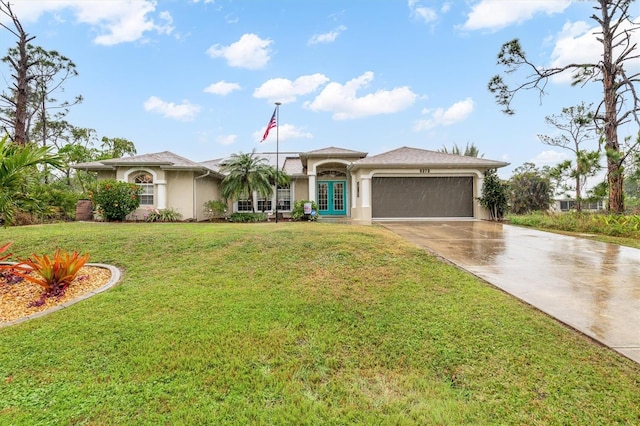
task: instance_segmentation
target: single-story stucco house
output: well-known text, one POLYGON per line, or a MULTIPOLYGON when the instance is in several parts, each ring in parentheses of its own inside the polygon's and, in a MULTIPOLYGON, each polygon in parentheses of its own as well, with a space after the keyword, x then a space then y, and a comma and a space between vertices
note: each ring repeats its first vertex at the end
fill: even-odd
MULTIPOLYGON (((402 147, 371 157, 366 153, 342 148, 330 147, 306 152, 279 152, 276 160, 276 153, 255 153, 291 176, 290 187, 280 189, 269 199, 263 199, 256 194, 249 200, 229 200, 229 211, 250 211, 254 205, 257 211, 272 211, 278 202, 278 211, 287 216, 296 200, 311 200, 317 203, 321 217, 344 217, 358 224, 370 224, 374 221, 393 220, 412 220, 442 218, 455 219, 487 219, 489 213, 476 201, 481 194, 485 171, 507 166, 504 162, 407 147, 402 147)), ((76 164, 74 169, 97 172, 98 179, 115 179, 138 184, 143 188, 140 207, 130 218, 143 216, 147 208, 172 208, 181 213, 184 220, 202 220, 206 218, 205 201, 221 199, 221 183, 225 176, 219 169, 226 159, 194 162, 169 151, 76 164)))

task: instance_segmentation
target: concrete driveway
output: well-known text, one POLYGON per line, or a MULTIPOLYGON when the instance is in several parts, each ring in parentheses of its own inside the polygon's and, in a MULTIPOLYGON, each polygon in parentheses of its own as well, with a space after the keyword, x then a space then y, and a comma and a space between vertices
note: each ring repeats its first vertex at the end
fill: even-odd
POLYGON ((635 361, 640 363, 640 250, 577 238, 485 221, 428 221, 424 222, 385 222, 380 225, 483 279, 635 361))

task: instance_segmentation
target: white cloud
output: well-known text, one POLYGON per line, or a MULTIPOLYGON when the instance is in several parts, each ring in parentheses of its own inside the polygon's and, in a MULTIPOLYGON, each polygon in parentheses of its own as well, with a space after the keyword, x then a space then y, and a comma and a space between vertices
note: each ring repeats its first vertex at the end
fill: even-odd
POLYGON ((236 83, 228 83, 223 80, 218 82, 213 83, 204 89, 204 92, 212 94, 224 96, 236 90, 241 90, 241 86, 236 83))
POLYGON ((572 0, 520 0, 516 1, 512 0, 507 1, 501 0, 482 0, 473 6, 467 20, 461 28, 465 30, 477 30, 486 29, 495 31, 514 24, 519 24, 533 18, 536 14, 545 13, 549 15, 563 12, 570 4, 572 0))
POLYGON ((306 107, 314 111, 327 111, 333 113, 333 119, 338 120, 354 119, 369 116, 394 113, 405 109, 413 105, 418 96, 405 86, 387 90, 381 90, 359 97, 357 95, 358 90, 367 87, 374 77, 374 73, 369 71, 358 77, 349 81, 343 85, 335 82, 329 83, 313 101, 305 103, 306 107))
POLYGON ((221 135, 215 138, 216 143, 227 146, 235 143, 237 139, 237 135, 233 134, 229 134, 231 135, 221 135))
POLYGON ((69 1, 22 1, 12 5, 12 9, 22 22, 36 22, 42 14, 49 12, 59 12, 70 8, 75 18, 76 22, 90 25, 99 33, 94 40, 95 44, 106 45, 112 45, 140 40, 148 32, 153 31, 160 34, 170 34, 173 30, 171 15, 167 12, 159 12, 154 20, 157 2, 150 0, 129 0, 116 2, 68 0, 69 1))
POLYGON ((227 14, 226 16, 225 14, 225 22, 229 24, 236 24, 238 23, 240 19, 236 16, 231 14, 227 14))
POLYGON ((258 36, 254 34, 244 34, 238 41, 233 43, 228 46, 222 46, 218 44, 212 46, 207 50, 207 54, 213 58, 222 57, 226 59, 229 66, 233 67, 249 69, 259 69, 264 68, 270 59, 271 51, 270 47, 274 41, 267 39, 262 39, 258 36))
POLYGON ((282 78, 276 78, 268 80, 255 90, 253 94, 254 98, 262 98, 267 99, 271 102, 278 101, 284 103, 290 103, 295 101, 297 96, 309 94, 315 91, 324 84, 329 81, 329 78, 322 74, 317 73, 315 74, 302 76, 293 81, 282 78))
MULTIPOLYGON (((410 12, 410 16, 417 19, 424 21, 425 23, 429 23, 437 20, 438 16, 436 11, 432 8, 427 7, 420 5, 418 0, 409 0, 408 5, 410 12)), ((446 3, 441 10, 445 12, 448 10, 446 3)))
POLYGON ((199 112, 201 108, 200 106, 192 104, 189 101, 185 100, 180 104, 176 104, 172 102, 167 102, 155 96, 152 96, 144 102, 144 107, 146 111, 157 113, 165 117, 176 119, 182 121, 192 121, 199 112))
POLYGON ((570 158, 568 156, 566 153, 552 150, 546 150, 548 151, 543 151, 534 157, 531 162, 537 165, 555 165, 570 158))
MULTIPOLYGON (((266 139, 264 143, 275 142, 277 137, 279 142, 286 140, 305 138, 306 139, 312 139, 313 135, 310 133, 289 124, 279 124, 276 132, 276 128, 270 130, 268 138, 266 139)), ((253 132, 253 138, 257 141, 261 141, 264 134, 265 128, 253 132)))
MULTIPOLYGON (((603 50, 603 46, 597 39, 602 29, 598 26, 590 26, 587 22, 579 21, 578 22, 566 23, 556 38, 555 46, 551 55, 551 62, 550 67, 561 67, 572 63, 579 64, 587 63, 590 64, 597 64, 601 59, 603 50)), ((568 71, 553 77, 553 81, 567 83, 571 82, 573 72, 568 71)), ((640 31, 634 31, 629 33, 631 34, 631 43, 640 44, 640 31)), ((640 61, 636 61, 635 66, 630 61, 626 66, 632 67, 635 72, 640 71, 640 61)), ((621 24, 620 30, 631 30, 632 24, 626 21, 621 24)), ((619 47, 614 50, 614 55, 620 54, 620 49, 619 47)), ((636 25, 640 22, 640 18, 636 18, 636 25)))
POLYGON ((465 120, 474 111, 474 101, 469 97, 464 100, 455 103, 447 109, 439 108, 432 110, 426 109, 422 112, 430 117, 426 119, 419 120, 414 123, 414 131, 428 130, 440 126, 448 126, 465 120))
POLYGON ((322 43, 333 43, 342 32, 346 31, 347 27, 343 25, 341 25, 330 32, 322 34, 316 34, 312 36, 309 40, 307 44, 310 45, 322 43))

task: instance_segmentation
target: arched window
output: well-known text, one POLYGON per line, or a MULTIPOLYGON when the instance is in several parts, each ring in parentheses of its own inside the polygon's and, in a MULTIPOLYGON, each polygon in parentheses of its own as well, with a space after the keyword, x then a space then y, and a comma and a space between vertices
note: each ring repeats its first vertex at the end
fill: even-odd
POLYGON ((140 196, 140 204, 153 206, 154 202, 154 192, 153 177, 150 173, 144 172, 135 175, 133 181, 137 185, 142 188, 140 196))

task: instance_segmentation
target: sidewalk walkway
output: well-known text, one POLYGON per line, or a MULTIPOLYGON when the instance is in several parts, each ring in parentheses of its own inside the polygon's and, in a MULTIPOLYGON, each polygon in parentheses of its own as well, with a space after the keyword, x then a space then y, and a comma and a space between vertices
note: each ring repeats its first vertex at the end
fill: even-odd
POLYGON ((485 221, 431 221, 427 222, 384 222, 380 224, 395 233, 470 272, 635 361, 640 363, 640 250, 621 246, 485 221))

